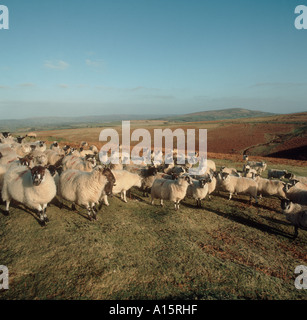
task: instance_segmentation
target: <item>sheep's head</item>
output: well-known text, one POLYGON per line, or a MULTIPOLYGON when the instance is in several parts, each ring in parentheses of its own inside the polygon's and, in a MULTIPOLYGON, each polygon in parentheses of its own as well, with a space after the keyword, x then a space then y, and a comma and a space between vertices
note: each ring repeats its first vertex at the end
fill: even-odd
POLYGON ((221 176, 221 178, 223 181, 227 180, 228 176, 229 178, 229 173, 227 173, 223 172, 221 176))
POLYGON ((29 167, 31 162, 33 159, 33 157, 28 155, 22 158, 19 158, 20 164, 24 166, 28 166, 29 167))
POLYGON ((107 183, 105 186, 104 190, 107 195, 110 196, 112 195, 113 186, 117 185, 116 184, 116 180, 114 175, 110 169, 108 168, 104 168, 102 169, 102 173, 105 177, 106 176, 108 182, 107 183))
POLYGON ((32 180, 34 185, 34 186, 38 186, 44 181, 45 177, 46 168, 42 166, 36 166, 31 169, 32 180))
POLYGON ((54 165, 50 165, 47 167, 52 177, 54 177, 57 172, 57 170, 55 166, 54 165))
POLYGON ((290 200, 286 199, 282 199, 281 202, 281 206, 282 210, 286 210, 290 208, 291 202, 290 200))
POLYGON ((294 175, 291 173, 286 173, 285 176, 286 179, 293 179, 294 175))

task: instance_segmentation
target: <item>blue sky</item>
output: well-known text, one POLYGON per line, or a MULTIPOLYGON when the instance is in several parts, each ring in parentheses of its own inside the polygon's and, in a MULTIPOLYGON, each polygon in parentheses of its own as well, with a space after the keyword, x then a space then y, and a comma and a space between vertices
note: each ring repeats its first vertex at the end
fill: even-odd
POLYGON ((0 30, 0 115, 1 119, 41 116, 71 116, 117 114, 175 114, 238 107, 280 113, 307 111, 307 65, 306 61, 307 43, 307 30, 298 30, 294 28, 295 7, 304 2, 292 0, 235 0, 231 1, 195 0, 91 0, 86 2, 77 0, 26 0, 4 0, 0 2, 9 8, 9 30, 0 30))

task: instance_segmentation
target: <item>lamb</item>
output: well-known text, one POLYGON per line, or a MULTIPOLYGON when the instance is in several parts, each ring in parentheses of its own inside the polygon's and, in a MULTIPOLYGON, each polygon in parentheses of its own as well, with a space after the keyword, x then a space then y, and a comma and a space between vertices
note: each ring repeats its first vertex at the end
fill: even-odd
POLYGON ((243 177, 238 177, 232 176, 227 173, 222 173, 221 176, 221 187, 222 187, 224 191, 229 192, 229 201, 232 197, 232 194, 236 193, 237 194, 241 194, 250 195, 250 201, 252 198, 252 196, 255 200, 256 204, 258 203, 257 196, 257 186, 258 188, 257 182, 252 179, 243 177))
POLYGON ((174 180, 160 179, 156 179, 153 184, 151 190, 151 203, 154 204, 154 199, 160 199, 161 206, 163 206, 163 200, 173 201, 175 205, 175 210, 179 210, 179 204, 182 199, 186 196, 188 186, 192 183, 190 176, 181 176, 177 178, 179 179, 174 180))
POLYGON ((307 230, 307 206, 303 206, 299 204, 293 203, 290 200, 284 199, 281 202, 281 206, 283 214, 285 215, 287 220, 294 226, 295 229, 294 236, 295 239, 298 235, 298 228, 300 228, 304 230, 307 230))
POLYGON ((9 169, 5 174, 3 180, 2 198, 6 203, 6 211, 9 215, 9 206, 12 199, 24 204, 29 208, 37 210, 42 225, 45 225, 49 221, 46 214, 46 210, 48 203, 52 201, 56 194, 56 185, 48 170, 41 166, 36 166, 31 169, 25 166, 17 166, 9 169))
POLYGON ((85 150, 81 147, 79 151, 80 155, 80 157, 86 157, 88 155, 95 156, 96 153, 94 151, 90 150, 85 150))
POLYGON ((307 205, 307 190, 305 189, 301 189, 297 187, 297 183, 296 183, 295 182, 296 180, 294 181, 295 185, 285 184, 284 189, 287 199, 291 200, 292 202, 297 203, 301 205, 307 205))
POLYGON ((87 209, 87 213, 90 220, 97 220, 97 213, 95 206, 99 201, 101 197, 103 190, 107 195, 112 194, 112 189, 115 182, 114 176, 109 168, 104 168, 101 166, 97 166, 90 172, 86 172, 78 170, 72 169, 67 170, 62 173, 60 177, 59 186, 59 195, 64 199, 73 202, 73 208, 76 203, 81 206, 85 206, 87 209))
MULTIPOLYGON (((140 176, 137 174, 124 170, 112 170, 112 172, 114 176, 116 181, 116 185, 114 185, 113 190, 113 194, 117 194, 120 193, 121 197, 122 200, 127 203, 126 194, 126 192, 130 189, 135 186, 136 187, 141 188, 142 184, 142 180, 140 176)), ((103 191, 102 194, 101 200, 108 206, 109 205, 106 192, 103 191)))
POLYGON ((208 193, 208 182, 212 182, 211 181, 210 177, 206 179, 201 179, 199 180, 193 179, 191 184, 188 186, 186 196, 192 198, 194 198, 196 201, 196 206, 198 207, 202 207, 201 201, 206 198, 206 197, 208 193))
POLYGON ((284 199, 286 198, 286 194, 284 190, 285 184, 285 183, 279 180, 275 180, 267 179, 263 178, 258 175, 254 178, 257 183, 257 190, 258 196, 262 197, 263 195, 268 196, 276 196, 280 198, 284 199))
POLYGON ((270 169, 268 171, 268 179, 274 178, 281 179, 286 177, 284 176, 288 173, 287 170, 270 169))

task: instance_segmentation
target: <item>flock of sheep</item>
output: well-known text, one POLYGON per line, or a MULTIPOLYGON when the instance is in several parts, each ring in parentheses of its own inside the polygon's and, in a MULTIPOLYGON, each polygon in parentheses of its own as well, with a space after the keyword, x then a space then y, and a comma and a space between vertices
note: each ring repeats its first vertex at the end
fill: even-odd
MULTIPOLYGON (((145 197, 150 193, 152 205, 157 198, 162 206, 164 200, 173 201, 178 211, 180 202, 187 197, 195 199, 197 207, 201 207, 202 201, 213 193, 217 194, 221 191, 229 193, 229 201, 233 194, 241 194, 250 196, 250 201, 254 199, 257 206, 259 196, 274 196, 281 199, 281 207, 286 217, 295 227, 295 238, 298 234, 298 228, 307 230, 307 177, 296 176, 284 170, 268 169, 268 178, 261 177, 268 166, 265 162, 248 161, 248 157, 243 155, 244 165, 242 171, 232 168, 222 167, 218 171, 214 161, 201 159, 197 167, 191 165, 192 161, 184 160, 185 164, 180 165, 175 151, 171 155, 174 160, 171 164, 166 164, 165 160, 169 155, 155 156, 150 150, 146 156, 143 151, 143 157, 148 156, 152 159, 152 164, 118 164, 102 165, 100 161, 104 155, 100 154, 96 146, 90 146, 85 142, 81 142, 79 150, 66 145, 62 147, 55 141, 48 148, 44 141, 23 141, 26 136, 36 139, 35 134, 29 134, 24 137, 14 137, 8 132, 2 132, 0 136, 0 188, 2 200, 5 204, 5 213, 9 214, 10 201, 15 200, 36 211, 42 224, 45 225, 48 220, 46 212, 47 206, 55 197, 72 202, 72 208, 78 205, 86 208, 90 220, 97 220, 97 212, 101 207, 103 203, 108 206, 108 196, 115 194, 120 194, 122 200, 127 203, 126 192, 133 187, 141 188, 145 197)), ((195 154, 186 157, 197 158, 195 154)))

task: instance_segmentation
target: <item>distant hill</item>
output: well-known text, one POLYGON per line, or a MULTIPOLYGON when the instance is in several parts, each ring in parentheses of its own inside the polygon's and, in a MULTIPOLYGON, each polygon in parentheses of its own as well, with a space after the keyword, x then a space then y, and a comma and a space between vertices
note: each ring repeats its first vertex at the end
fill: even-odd
POLYGON ((120 115, 100 115, 96 116, 62 117, 39 117, 23 119, 16 119, 0 120, 0 131, 17 131, 34 130, 39 131, 39 130, 62 129, 92 127, 98 126, 102 124, 113 122, 117 122, 125 120, 147 120, 153 119, 157 117, 157 115, 146 115, 122 114, 120 115))
POLYGON ((230 108, 232 109, 214 110, 206 111, 175 116, 166 117, 165 120, 172 121, 192 122, 197 121, 213 121, 217 120, 236 119, 244 118, 265 117, 275 115, 274 113, 250 110, 241 108, 230 108))
POLYGON ((180 122, 208 121, 247 118, 264 117, 275 115, 272 113, 250 110, 239 108, 231 108, 233 109, 216 110, 193 113, 178 115, 159 115, 155 114, 143 115, 128 114, 114 115, 101 115, 77 117, 40 117, 24 119, 18 119, 0 120, 0 131, 14 131, 37 130, 64 129, 74 128, 97 127, 103 124, 108 123, 120 122, 124 120, 160 120, 180 122))

